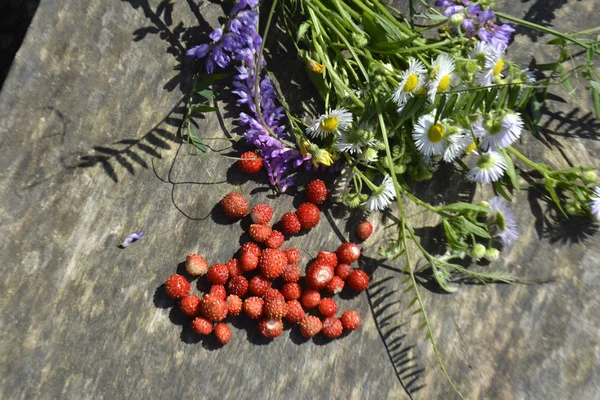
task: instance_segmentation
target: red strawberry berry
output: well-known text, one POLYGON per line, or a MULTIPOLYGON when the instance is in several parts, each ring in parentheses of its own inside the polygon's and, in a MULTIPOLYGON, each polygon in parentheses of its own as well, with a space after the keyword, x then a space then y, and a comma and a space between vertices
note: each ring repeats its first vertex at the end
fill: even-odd
POLYGON ((226 300, 225 300, 227 305, 228 311, 228 315, 236 316, 240 314, 242 310, 243 304, 243 303, 240 297, 234 294, 227 296, 226 300))
POLYGON ((212 285, 210 289, 209 294, 215 295, 216 296, 220 299, 225 300, 227 293, 225 288, 224 285, 212 285))
POLYGON ((306 187, 306 193, 308 201, 314 204, 321 204, 326 201, 329 194, 327 188, 322 180, 317 179, 308 183, 306 187))
POLYGON ((329 298, 322 298, 318 307, 319 311, 322 315, 326 317, 330 317, 334 316, 338 309, 337 304, 333 299, 329 298))
POLYGON ((265 278, 261 275, 256 275, 250 279, 249 284, 249 290, 252 295, 261 297, 264 296, 271 287, 272 283, 271 280, 265 278))
POLYGON ((262 169, 263 165, 263 161, 262 157, 258 154, 251 151, 249 151, 244 153, 240 156, 240 160, 237 161, 237 165, 242 172, 250 174, 256 174, 262 169))
POLYGON ((195 333, 202 335, 208 335, 212 332, 213 328, 213 323, 210 321, 202 317, 196 317, 192 322, 192 328, 195 333))
POLYGON ((241 248, 240 253, 241 254, 245 252, 249 252, 253 254, 257 257, 261 255, 261 250, 257 243, 251 242, 247 242, 243 244, 241 248))
POLYGON ((265 225, 269 224, 273 214, 273 209, 269 206, 265 204, 259 204, 254 206, 251 211, 250 216, 254 224, 260 224, 265 225))
POLYGON ((340 293, 343 289, 345 282, 338 276, 334 276, 329 283, 328 283, 326 288, 327 292, 333 295, 340 293))
POLYGON ((191 276, 200 276, 206 274, 208 269, 207 261, 201 256, 197 254, 190 254, 186 256, 186 260, 185 264, 186 270, 191 276))
POLYGON ((298 248, 288 248, 283 250, 284 251, 286 255, 288 260, 288 264, 297 264, 301 258, 301 254, 298 248))
POLYGON ((338 264, 335 268, 335 275, 339 277, 343 280, 345 281, 352 271, 352 267, 348 264, 338 264))
POLYGON ((265 242, 270 236, 272 232, 271 226, 267 225, 253 224, 250 226, 249 233, 250 236, 255 242, 260 243, 265 242))
POLYGON ((267 278, 272 279, 279 277, 287 265, 287 258, 284 252, 280 250, 276 249, 265 249, 261 254, 259 258, 259 264, 258 266, 263 276, 267 278))
POLYGON ((218 297, 214 294, 208 294, 203 297, 200 304, 201 311, 205 318, 213 322, 218 322, 223 320, 227 315, 228 308, 226 302, 218 297))
POLYGON ((173 299, 178 300, 183 298, 189 294, 191 288, 190 284, 184 276, 178 274, 174 274, 169 277, 166 282, 166 292, 169 297, 173 299))
POLYGON ((300 273, 300 268, 295 264, 288 264, 283 271, 282 275, 281 273, 281 278, 283 278, 283 281, 289 283, 294 282, 298 282, 300 279, 301 271, 300 273))
POLYGON ((293 235, 299 233, 302 227, 301 226, 300 221, 296 213, 292 212, 288 212, 282 216, 280 222, 282 231, 289 235, 293 235))
POLYGON ((307 315, 300 321, 300 331, 302 335, 306 338, 310 338, 320 332, 322 328, 322 323, 320 319, 315 316, 307 315))
POLYGON ((274 299, 285 300, 284 296, 283 295, 279 290, 275 289, 269 289, 265 295, 264 294, 263 299, 266 301, 264 302, 269 301, 274 299))
POLYGON ((373 231, 373 227, 371 223, 367 220, 363 220, 356 226, 356 230, 355 232, 358 238, 363 241, 369 238, 371 235, 373 231))
POLYGON ((227 283, 227 288, 229 293, 236 295, 240 297, 244 297, 248 289, 249 284, 247 279, 243 276, 240 275, 233 278, 227 283))
POLYGON ((200 298, 195 295, 188 295, 181 300, 180 304, 180 308, 183 313, 187 316, 192 318, 198 316, 200 313, 200 298))
POLYGON ((340 245, 337 250, 336 253, 339 263, 347 264, 351 264, 356 261, 357 261, 361 254, 361 250, 359 246, 353 243, 349 242, 345 242, 340 245))
POLYGON ((246 315, 252 319, 256 319, 260 318, 263 312, 264 300, 258 297, 250 297, 245 299, 243 303, 243 310, 246 315))
POLYGON ((284 317, 287 313, 287 306, 284 300, 277 298, 273 298, 275 299, 265 300, 263 311, 264 316, 269 319, 280 319, 284 317))
POLYGON ((243 252, 241 256, 240 257, 240 268, 245 272, 247 272, 256 269, 258 265, 258 256, 251 252, 243 252))
POLYGON ((296 300, 292 300, 287 302, 287 313, 285 317, 289 322, 294 323, 299 323, 305 316, 305 312, 300 302, 296 300))
POLYGON ((352 271, 348 278, 346 282, 350 288, 358 292, 361 292, 367 289, 369 284, 369 277, 363 270, 357 269, 352 271))
POLYGON ((231 331, 228 325, 224 323, 218 323, 214 328, 214 333, 218 342, 222 344, 226 344, 230 342, 231 336, 231 331))
POLYGON ((248 201, 246 199, 242 194, 236 192, 226 195, 221 201, 221 206, 225 215, 231 218, 240 218, 244 216, 248 213, 249 207, 248 201))
POLYGON ((227 266, 223 264, 215 264, 210 267, 207 274, 207 278, 209 282, 213 284, 224 285, 227 281, 229 277, 229 271, 227 266))
POLYGON ((235 277, 243 274, 244 271, 241 268, 239 260, 236 258, 231 258, 225 265, 227 266, 229 274, 229 277, 235 277))
POLYGON ((320 217, 320 212, 317 206, 311 203, 302 203, 298 208, 296 213, 300 222, 302 228, 309 230, 316 226, 318 224, 320 217))
POLYGON ((322 332, 326 337, 330 339, 334 339, 342 335, 343 331, 343 327, 342 323, 338 318, 332 317, 327 317, 322 324, 322 332))
POLYGON ((314 308, 318 306, 321 300, 321 297, 319 292, 315 290, 311 289, 307 289, 302 292, 302 294, 300 300, 302 306, 308 309, 314 308))
POLYGON ((274 338, 282 334, 283 328, 283 322, 279 319, 263 319, 258 323, 258 328, 261 335, 267 338, 274 338))
POLYGON ((360 317, 358 313, 356 311, 352 310, 347 310, 342 314, 341 321, 344 329, 350 331, 354 330, 358 328, 360 324, 360 317))
POLYGON ((307 285, 311 288, 318 291, 324 289, 334 276, 334 272, 333 268, 329 265, 322 261, 317 260, 310 265, 307 270, 305 278, 307 285))
POLYGON ((284 284, 281 291, 286 301, 287 300, 297 300, 300 298, 302 291, 300 286, 298 283, 292 282, 294 283, 288 283, 284 284))
POLYGON ((282 233, 276 230, 272 230, 271 234, 267 240, 265 242, 266 247, 270 248, 271 249, 278 249, 284 243, 285 239, 285 238, 282 233))
POLYGON ((319 251, 316 257, 316 260, 320 260, 325 262, 333 268, 337 267, 338 261, 336 253, 331 252, 327 251, 319 251))

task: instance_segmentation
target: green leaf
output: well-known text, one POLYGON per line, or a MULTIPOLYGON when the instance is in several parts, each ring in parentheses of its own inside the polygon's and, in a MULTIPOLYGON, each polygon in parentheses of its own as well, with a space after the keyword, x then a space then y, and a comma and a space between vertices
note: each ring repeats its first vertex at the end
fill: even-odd
POLYGON ((209 89, 202 89, 204 90, 196 91, 195 92, 195 93, 202 97, 203 97, 208 100, 210 100, 214 99, 215 95, 213 91, 209 89))
POLYGON ((296 37, 296 41, 299 42, 301 41, 311 25, 310 21, 305 21, 299 26, 296 37))
POLYGON ((512 185, 516 190, 520 190, 520 186, 517 174, 514 163, 512 159, 507 153, 504 149, 501 152, 505 158, 506 164, 507 167, 506 172, 510 179, 512 185))
POLYGON ((596 91, 592 91, 592 102, 594 109, 595 114, 597 119, 600 119, 600 92, 596 91))
POLYGON ((201 151, 203 152, 207 152, 207 148, 193 130, 189 129, 188 130, 188 142, 190 142, 197 148, 201 151))
POLYGON ((216 110, 215 108, 211 106, 201 105, 195 105, 190 110, 192 114, 201 114, 207 112, 211 112, 216 110))
POLYGON ((555 186, 557 182, 556 180, 547 176, 546 175, 545 182, 545 187, 548 192, 556 205, 566 218, 568 218, 568 215, 566 213, 563 209, 555 189, 555 186))
POLYGON ((212 84, 227 77, 229 74, 199 74, 196 79, 198 79, 194 85, 193 90, 197 92, 201 91, 207 88, 212 84))
POLYGON ((510 196, 506 191, 505 189, 499 181, 494 181, 496 182, 493 182, 494 187, 497 193, 510 202, 511 201, 511 197, 510 196))
POLYGON ((372 44, 368 49, 373 52, 383 54, 395 54, 400 48, 404 48, 408 47, 415 39, 419 37, 419 35, 415 35, 401 40, 387 41, 378 42, 372 44))
POLYGON ((414 18, 420 18, 435 21, 444 21, 448 19, 448 18, 442 15, 430 13, 419 13, 421 14, 416 14, 415 13, 414 18))
POLYGON ((560 74, 563 86, 570 92, 568 93, 572 95, 575 90, 572 85, 567 75, 567 71, 566 70, 562 65, 558 65, 557 67, 560 74))
POLYGON ((556 38, 547 42, 547 44, 552 45, 563 45, 565 44, 565 40, 562 38, 556 38))
POLYGON ((459 217, 459 222, 461 229, 468 233, 487 239, 491 239, 490 234, 484 229, 478 225, 470 221, 463 217, 459 217))
POLYGON ((482 212, 486 213, 489 212, 489 208, 482 206, 474 204, 462 202, 456 202, 458 203, 453 203, 440 208, 440 211, 452 211, 460 213, 464 211, 469 211, 482 212))
POLYGON ((511 86, 507 85, 503 86, 498 97, 498 100, 494 100, 496 101, 496 109, 500 109, 504 107, 505 102, 509 91, 511 86))

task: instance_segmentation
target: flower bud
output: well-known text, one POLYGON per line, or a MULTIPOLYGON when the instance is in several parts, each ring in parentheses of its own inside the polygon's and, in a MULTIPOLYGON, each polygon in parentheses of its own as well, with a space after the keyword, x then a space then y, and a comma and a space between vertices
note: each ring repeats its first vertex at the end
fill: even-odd
POLYGON ((448 20, 449 24, 456 27, 461 25, 464 21, 464 17, 462 13, 455 13, 457 14, 453 14, 448 20))
POLYGON ((597 173, 596 175, 595 171, 585 171, 582 176, 582 180, 587 183, 590 182, 594 184, 597 178, 597 173))
POLYGON ((483 244, 479 244, 479 243, 474 245, 470 252, 471 256, 473 259, 478 260, 482 258, 486 255, 486 248, 483 244))
POLYGON ((485 251, 485 256, 484 254, 485 259, 489 260, 490 261, 494 261, 498 259, 500 254, 499 250, 498 250, 494 248, 490 248, 485 251))

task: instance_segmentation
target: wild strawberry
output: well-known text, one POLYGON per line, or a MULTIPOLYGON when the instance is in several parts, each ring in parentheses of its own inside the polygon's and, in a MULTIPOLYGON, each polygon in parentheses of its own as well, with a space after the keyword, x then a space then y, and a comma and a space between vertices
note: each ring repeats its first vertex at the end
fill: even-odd
POLYGON ((307 315, 300 321, 300 331, 302 335, 306 338, 310 338, 320 332, 322 328, 322 323, 320 319, 315 316, 307 315))
POLYGON ((236 295, 240 297, 244 297, 247 291, 249 286, 248 281, 245 277, 240 275, 233 278, 227 283, 227 288, 229 293, 236 295))
POLYGON ((272 217, 273 213, 273 209, 269 206, 265 204, 259 204, 254 206, 251 211, 250 216, 254 224, 268 225, 272 217))
POLYGON ((263 161, 262 157, 258 154, 251 151, 249 151, 242 154, 237 162, 238 167, 242 172, 250 174, 255 174, 259 172, 263 166, 263 161))
POLYGON ((298 208, 296 213, 300 222, 302 228, 307 230, 311 229, 317 225, 319 221, 320 217, 320 212, 317 206, 311 203, 302 203, 298 208))
POLYGON ((300 300, 302 306, 308 309, 313 308, 318 306, 321 300, 321 297, 319 292, 315 290, 311 289, 305 289, 302 293, 300 300))
POLYGON ((369 277, 364 271, 359 269, 355 269, 348 277, 346 282, 350 288, 358 292, 361 292, 367 289, 369 284, 369 277))
POLYGON ((296 300, 292 300, 287 302, 287 313, 285 319, 292 323, 298 323, 304 318, 305 312, 300 302, 296 300))
POLYGON ((212 332, 213 328, 213 323, 210 321, 202 317, 196 317, 192 322, 192 328, 195 333, 202 335, 208 335, 212 332))
POLYGON ((188 295, 181 300, 180 305, 181 310, 186 316, 191 317, 195 317, 200 314, 200 298, 195 295, 188 295))
POLYGON ((186 260, 185 264, 186 270, 191 276, 200 276, 206 274, 208 269, 207 261, 201 256, 197 254, 190 254, 186 256, 186 260))
POLYGON ((257 268, 259 259, 258 258, 254 253, 247 251, 249 252, 243 252, 240 257, 240 268, 245 272, 247 272, 253 270, 257 268))
POLYGON ((266 247, 272 249, 278 249, 284 243, 285 239, 285 238, 282 233, 276 230, 272 230, 271 234, 267 240, 265 242, 266 247))
POLYGON ((321 204, 325 202, 329 194, 327 189, 323 181, 318 179, 315 179, 308 183, 306 187, 306 193, 308 201, 314 204, 321 204))
POLYGON ((352 267, 348 264, 338 264, 335 268, 335 275, 339 277, 343 280, 345 281, 352 271, 352 267))
POLYGON ((354 330, 358 328, 360 324, 360 317, 358 313, 356 311, 352 310, 347 310, 342 314, 341 321, 344 329, 350 331, 354 330))
POLYGON ((240 297, 234 294, 230 294, 232 295, 227 296, 226 301, 225 299, 227 305, 228 311, 228 315, 236 316, 240 314, 242 310, 243 304, 243 303, 240 297))
POLYGON ((288 264, 284 270, 281 276, 283 280, 287 283, 298 282, 301 276, 301 272, 299 267, 297 265, 293 264, 288 264))
POLYGON ((280 222, 281 228, 283 232, 289 235, 293 235, 299 233, 302 228, 300 222, 296 213, 292 212, 288 212, 282 216, 280 222))
POLYGON ((256 319, 260 318, 263 312, 264 300, 258 297, 250 297, 245 299, 243 303, 243 310, 246 315, 252 319, 256 319))
POLYGON ((320 260, 323 261, 333 268, 337 266, 338 262, 336 253, 331 252, 327 251, 319 251, 316 257, 316 260, 320 260))
POLYGON ((227 315, 228 308, 226 302, 213 294, 208 294, 203 297, 200 304, 201 311, 205 318, 213 322, 218 322, 223 320, 227 315))
POLYGON ((333 295, 340 293, 343 289, 345 282, 338 276, 334 276, 329 283, 328 283, 326 288, 327 292, 333 295))
POLYGON ((256 255, 256 257, 260 256, 261 252, 261 250, 257 243, 251 242, 247 242, 242 245, 242 246, 240 250, 240 254, 244 253, 245 252, 249 252, 255 255, 256 255))
POLYGON ((298 248, 287 248, 283 250, 287 256, 288 264, 297 264, 301 258, 301 254, 298 248))
POLYGON ((267 278, 272 279, 279 277, 287 265, 287 258, 284 252, 280 250, 276 249, 265 249, 261 254, 259 258, 259 264, 258 266, 263 276, 267 278))
POLYGON ((283 328, 283 322, 279 319, 270 319, 266 318, 261 320, 258 325, 258 328, 261 335, 267 338, 274 338, 282 334, 283 328))
POLYGON ((322 315, 326 317, 330 317, 334 316, 338 309, 337 304, 333 299, 329 298, 322 298, 318 307, 319 311, 322 315))
POLYGON ((234 218, 240 218, 244 216, 248 213, 249 206, 248 202, 244 196, 239 193, 235 192, 229 194, 222 199, 220 203, 224 213, 227 217, 234 218))
POLYGON ((229 277, 235 277, 243 274, 244 271, 241 268, 239 260, 236 258, 231 258, 225 265, 227 266, 229 274, 229 277))
POLYGON ((330 339, 334 339, 342 335, 343 331, 343 327, 342 322, 338 318, 332 317, 328 317, 323 320, 322 325, 322 332, 326 337, 330 339))
POLYGON ((231 331, 228 325, 224 323, 218 323, 214 328, 214 333, 216 338, 218 342, 222 344, 226 344, 230 342, 231 336, 231 331))
POLYGON ((318 291, 324 289, 334 276, 334 271, 332 267, 322 261, 317 260, 310 265, 307 269, 305 279, 308 286, 313 289, 318 291))
POLYGON ((286 301, 287 300, 296 300, 300 298, 301 294, 301 288, 299 284, 294 282, 292 283, 288 283, 284 284, 281 290, 282 293, 286 301))
POLYGON ((272 228, 268 225, 252 224, 249 229, 249 235, 255 242, 260 243, 264 242, 268 239, 272 232, 272 228))
POLYGON ((265 300, 263 311, 264 316, 269 319, 280 319, 284 317, 287 313, 287 306, 284 300, 277 298, 273 298, 275 299, 265 300))
POLYGON ((174 274, 169 277, 166 282, 166 292, 169 297, 173 299, 178 300, 183 298, 189 294, 191 288, 190 284, 184 276, 178 274, 174 274))
POLYGON ((229 277, 229 271, 226 265, 222 264, 215 264, 210 267, 207 273, 207 278, 210 283, 215 284, 224 285, 227 281, 229 277))
POLYGON ((225 300, 227 293, 224 285, 212 285, 210 289, 209 294, 217 296, 220 300, 225 300))
POLYGON ((373 231, 373 227, 371 223, 366 220, 362 220, 356 227, 355 233, 358 238, 363 241, 369 238, 371 235, 373 231))
POLYGON ((359 246, 353 243, 349 242, 345 242, 340 245, 337 250, 336 253, 339 263, 347 264, 351 264, 356 261, 357 261, 361 254, 361 250, 359 246))
POLYGON ((274 299, 285 300, 284 296, 283 295, 279 290, 275 289, 269 289, 265 295, 264 294, 263 299, 266 301, 264 302, 269 301, 274 299))
POLYGON ((271 280, 265 278, 261 275, 256 275, 250 279, 249 284, 249 290, 252 295, 261 297, 264 296, 271 287, 272 283, 271 280))

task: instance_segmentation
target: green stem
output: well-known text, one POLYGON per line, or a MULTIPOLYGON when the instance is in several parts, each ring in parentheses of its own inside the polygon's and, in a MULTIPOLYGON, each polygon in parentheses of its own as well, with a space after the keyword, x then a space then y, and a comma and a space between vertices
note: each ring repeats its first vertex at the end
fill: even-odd
POLYGON ((508 149, 508 151, 514 155, 526 164, 532 168, 545 174, 546 171, 542 169, 534 162, 530 160, 525 156, 515 149, 510 146, 506 149, 508 149))

